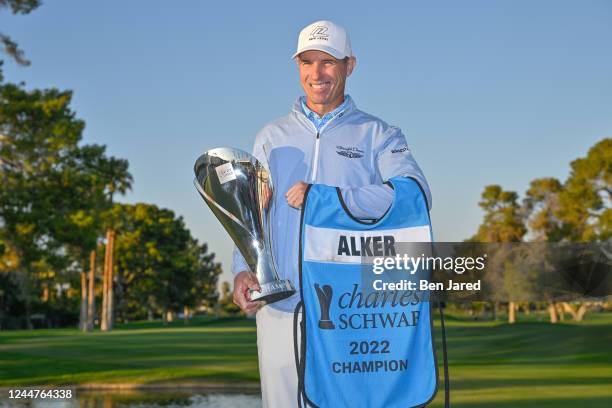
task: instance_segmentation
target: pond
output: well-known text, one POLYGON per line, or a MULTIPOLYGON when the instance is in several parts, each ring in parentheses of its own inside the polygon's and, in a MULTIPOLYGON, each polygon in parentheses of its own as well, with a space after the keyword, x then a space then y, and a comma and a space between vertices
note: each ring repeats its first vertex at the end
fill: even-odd
POLYGON ((204 392, 182 391, 174 392, 142 391, 108 391, 104 392, 76 391, 76 398, 61 400, 37 399, 33 400, 27 399, 8 399, 7 393, 3 393, 0 403, 0 408, 19 408, 23 407, 42 408, 157 408, 257 408, 262 406, 260 394, 251 391, 243 392, 204 392))

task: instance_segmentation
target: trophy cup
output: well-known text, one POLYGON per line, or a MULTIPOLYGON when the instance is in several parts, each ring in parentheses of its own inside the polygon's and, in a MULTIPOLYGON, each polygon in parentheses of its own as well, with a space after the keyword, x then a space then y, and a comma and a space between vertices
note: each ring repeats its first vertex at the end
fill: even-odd
POLYGON ((249 267, 257 276, 261 288, 261 292, 251 291, 250 296, 251 300, 260 300, 270 304, 295 294, 295 290, 289 280, 281 280, 275 266, 271 242, 270 205, 273 195, 272 183, 269 171, 253 156, 241 150, 230 148, 216 148, 206 152, 197 159, 194 168, 196 177, 194 183, 197 190, 233 240, 249 267))

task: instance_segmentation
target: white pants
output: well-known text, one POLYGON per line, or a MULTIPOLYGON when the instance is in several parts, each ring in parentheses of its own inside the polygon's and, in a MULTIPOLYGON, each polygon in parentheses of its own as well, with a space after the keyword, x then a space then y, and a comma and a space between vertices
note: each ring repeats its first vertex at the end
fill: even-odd
MULTIPOLYGON (((258 354, 263 408, 289 408, 298 406, 297 401, 298 378, 296 368, 294 352, 293 327, 293 313, 279 311, 269 306, 265 306, 256 313, 258 354)), ((300 332, 298 326, 298 337, 300 332)))

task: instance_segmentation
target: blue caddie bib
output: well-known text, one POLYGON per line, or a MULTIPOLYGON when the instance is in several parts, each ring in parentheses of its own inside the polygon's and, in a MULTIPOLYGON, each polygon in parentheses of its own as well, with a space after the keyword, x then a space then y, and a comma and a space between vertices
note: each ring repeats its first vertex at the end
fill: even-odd
POLYGON ((296 309, 296 323, 301 309, 301 338, 296 339, 295 348, 299 379, 299 402, 309 406, 365 408, 419 407, 431 402, 437 390, 438 376, 432 332, 431 303, 415 291, 380 291, 364 290, 362 256, 393 256, 394 242, 431 242, 431 228, 427 204, 420 187, 414 179, 398 177, 391 179, 395 196, 392 206, 381 219, 373 223, 364 223, 355 218, 347 211, 338 188, 322 185, 311 185, 306 194, 302 217, 300 237, 300 287, 302 301, 296 309))

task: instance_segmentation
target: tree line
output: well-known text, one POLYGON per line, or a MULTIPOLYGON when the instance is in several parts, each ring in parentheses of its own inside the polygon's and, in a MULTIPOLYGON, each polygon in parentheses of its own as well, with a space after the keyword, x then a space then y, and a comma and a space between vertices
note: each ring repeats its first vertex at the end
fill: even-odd
MULTIPOLYGON (((612 138, 604 138, 589 149, 587 155, 570 162, 570 174, 564 182, 552 177, 538 178, 531 181, 521 202, 518 192, 505 190, 499 185, 489 185, 484 188, 479 205, 484 212, 484 218, 477 231, 468 241, 475 242, 515 243, 520 242, 547 243, 582 243, 589 242, 600 243, 611 240, 612 234, 612 138)), ((491 294, 492 298, 520 298, 536 284, 538 276, 544 271, 533 271, 531 275, 520 273, 510 264, 504 269, 503 276, 498 277, 491 294)), ((540 304, 545 304, 549 314, 551 323, 555 323, 568 314, 575 320, 582 320, 589 307, 595 304, 590 301, 562 302, 548 301, 544 295, 540 304)), ((508 321, 513 324, 516 320, 519 307, 528 312, 533 305, 510 301, 505 304, 507 308, 508 321)), ((496 315, 502 302, 493 300, 493 311, 496 315)), ((510 262, 510 258, 506 257, 505 261, 510 262)), ((552 287, 546 292, 551 293, 552 287)))
MULTIPOLYGON (((161 316, 165 321, 181 310, 187 319, 196 308, 211 308, 217 300, 216 281, 222 270, 206 246, 192 237, 182 218, 171 211, 152 204, 116 204, 114 197, 131 189, 133 179, 128 169, 128 161, 108 155, 105 146, 81 143, 85 125, 70 108, 72 92, 54 89, 26 90, 22 84, 5 83, 2 68, 5 59, 0 59, 0 329, 65 326, 78 323, 81 330, 92 330, 96 321, 103 330, 111 330, 116 318, 123 321, 161 316)), ((4 55, 22 67, 30 65, 25 53, 9 35, 0 31, 0 42, 4 55)), ((39 0, 0 0, 0 12, 7 11, 14 15, 27 15, 42 4, 39 0)))
POLYGON ((105 146, 81 143, 85 124, 70 107, 72 92, 53 89, 27 90, 21 85, 1 82, 0 90, 0 328, 44 326, 49 327, 78 323, 83 330, 91 330, 97 320, 103 329, 111 329, 115 316, 123 321, 160 316, 167 318, 178 312, 189 315, 194 308, 211 307, 217 299, 216 282, 221 270, 206 246, 192 237, 183 220, 171 211, 151 204, 117 204, 114 196, 128 192, 133 182, 126 160, 108 155, 105 146))

